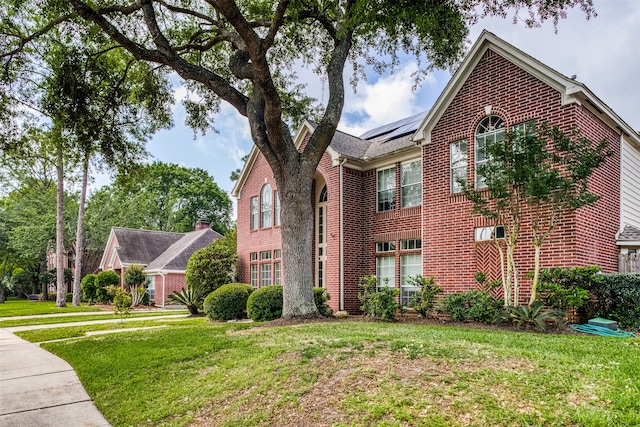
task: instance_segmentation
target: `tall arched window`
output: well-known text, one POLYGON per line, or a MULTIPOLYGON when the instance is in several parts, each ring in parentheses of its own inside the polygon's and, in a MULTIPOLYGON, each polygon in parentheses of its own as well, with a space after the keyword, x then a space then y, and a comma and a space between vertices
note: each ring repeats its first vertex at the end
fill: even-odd
POLYGON ((263 188, 261 194, 261 228, 270 227, 272 226, 272 189, 270 185, 266 184, 263 188))
POLYGON ((486 187, 484 176, 478 172, 478 168, 482 165, 487 163, 490 159, 486 151, 487 145, 502 141, 504 140, 505 129, 504 128, 504 121, 498 116, 492 115, 484 118, 477 126, 475 134, 475 188, 482 188, 486 187))

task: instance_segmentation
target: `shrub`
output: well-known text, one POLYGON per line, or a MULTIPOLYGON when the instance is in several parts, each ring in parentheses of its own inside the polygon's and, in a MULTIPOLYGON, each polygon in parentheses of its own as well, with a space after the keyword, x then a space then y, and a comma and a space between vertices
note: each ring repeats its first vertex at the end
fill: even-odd
POLYGON ((594 316, 603 317, 617 321, 620 327, 625 328, 637 327, 640 320, 640 282, 640 274, 602 274, 599 281, 589 283, 588 289, 595 298, 595 301, 587 303, 587 310, 594 316))
POLYGON ((67 293, 65 298, 66 302, 71 303, 73 300, 73 293, 67 293))
POLYGON ((247 313, 248 317, 255 321, 270 321, 281 317, 283 305, 283 286, 279 285, 275 285, 273 286, 267 286, 256 290, 252 292, 247 301, 247 313))
POLYGON ((540 273, 539 298, 545 305, 554 309, 558 309, 567 310, 573 308, 579 308, 583 306, 589 297, 587 289, 601 280, 600 268, 596 266, 567 268, 556 267, 549 269, 542 269, 540 273))
POLYGON ((435 282, 433 276, 429 277, 423 277, 420 275, 409 277, 407 281, 410 286, 415 286, 420 288, 410 301, 408 306, 413 309, 421 315, 421 317, 426 318, 428 314, 434 310, 434 302, 436 295, 442 292, 442 289, 435 282))
POLYGON ((247 301, 253 289, 251 285, 235 283, 223 285, 209 294, 204 300, 203 309, 204 313, 211 319, 224 321, 243 318, 246 316, 247 306, 247 301))
POLYGON ((518 328, 523 325, 530 326, 534 326, 540 330, 545 330, 546 325, 546 321, 550 320, 558 324, 564 324, 565 312, 559 309, 543 310, 544 306, 544 303, 538 302, 531 307, 527 306, 510 306, 506 308, 507 311, 504 318, 514 323, 518 328))
POLYGON ((315 304, 321 316, 328 317, 332 316, 333 312, 327 303, 330 299, 330 294, 323 288, 315 287, 313 288, 314 300, 315 304))
POLYGON ((130 314, 130 310, 132 301, 131 296, 124 289, 116 287, 112 287, 113 291, 113 300, 115 308, 116 314, 121 317, 121 321, 130 314))
POLYGON ((184 305, 189 310, 190 314, 195 316, 199 314, 199 306, 206 292, 205 288, 202 286, 197 286, 187 285, 187 287, 178 292, 169 295, 169 300, 176 303, 184 305))
POLYGON ((95 281, 97 275, 93 274, 88 274, 82 278, 80 285, 82 292, 83 299, 84 299, 90 303, 96 301, 97 297, 97 289, 95 281))
POLYGON ((236 232, 233 230, 223 238, 216 240, 210 245, 193 253, 187 264, 185 281, 188 285, 203 286, 206 293, 212 292, 221 286, 235 280, 234 276, 235 264, 237 258, 236 247, 236 232))
POLYGON ((375 276, 364 276, 359 279, 359 286, 364 290, 358 293, 358 298, 362 304, 360 308, 367 317, 378 318, 384 320, 394 320, 397 312, 401 307, 397 301, 397 297, 400 292, 397 288, 393 288, 386 286, 381 287, 377 291, 377 280, 375 276))
POLYGON ((450 315, 452 320, 457 321, 472 321, 486 323, 492 323, 504 312, 502 300, 495 300, 488 292, 475 290, 459 293, 449 294, 443 298, 439 311, 450 315))
POLYGON ((108 295, 106 288, 109 286, 114 286, 120 284, 120 277, 115 271, 111 270, 106 270, 97 274, 95 278, 96 296, 96 300, 102 302, 108 302, 112 301, 113 296, 108 295))

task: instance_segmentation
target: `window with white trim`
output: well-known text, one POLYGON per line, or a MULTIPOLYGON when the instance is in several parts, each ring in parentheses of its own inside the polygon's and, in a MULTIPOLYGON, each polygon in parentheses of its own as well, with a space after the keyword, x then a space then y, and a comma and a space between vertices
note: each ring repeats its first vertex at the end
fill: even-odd
POLYGON ((467 140, 462 140, 450 143, 450 190, 452 194, 458 193, 462 192, 464 188, 462 183, 467 181, 467 159, 468 155, 467 148, 467 140))
POLYGON ((422 188, 422 175, 421 160, 416 160, 411 162, 401 164, 401 207, 409 207, 421 205, 422 200, 422 196, 421 192, 422 188))
POLYGON ((493 240, 494 236, 493 234, 495 230, 495 239, 503 239, 505 236, 505 231, 503 226, 496 226, 498 227, 490 226, 485 227, 478 227, 474 229, 474 237, 475 241, 486 241, 493 240))
POLYGON ((252 197, 250 201, 250 230, 256 230, 258 226, 258 197, 252 197))
POLYGON ((421 239, 409 239, 405 240, 401 240, 401 250, 414 250, 421 249, 421 239))
POLYGON ((389 241, 387 242, 377 242, 376 245, 376 252, 391 252, 395 251, 396 247, 396 242, 394 241, 389 241))
POLYGON ((376 269, 377 289, 380 289, 382 287, 386 287, 395 288, 395 256, 388 256, 386 257, 376 257, 376 269))
POLYGON ((260 254, 260 259, 263 260, 270 260, 272 255, 271 251, 261 251, 260 254))
POLYGON ((279 262, 275 262, 273 266, 274 266, 274 277, 273 284, 276 285, 281 285, 281 263, 279 262))
POLYGON ((395 207, 396 185, 396 171, 395 166, 389 168, 377 171, 377 211, 381 212, 382 211, 393 210, 395 207))
POLYGON ((254 264, 250 265, 250 281, 253 288, 257 288, 258 286, 258 266, 257 264, 254 264))
POLYGON ((418 254, 412 254, 402 255, 400 258, 400 279, 401 291, 400 300, 401 304, 405 305, 409 303, 413 297, 419 291, 419 287, 409 285, 408 279, 417 275, 422 275, 422 256, 419 252, 418 254))
POLYGON ((486 149, 487 145, 496 143, 504 140, 505 129, 503 120, 498 116, 492 115, 484 118, 478 125, 475 132, 475 188, 485 188, 486 186, 484 177, 478 170, 481 166, 487 163, 490 159, 486 149))
POLYGON ((279 192, 276 190, 274 193, 274 225, 278 227, 281 223, 281 211, 280 213, 281 208, 280 205, 279 192))
POLYGON ((272 190, 270 184, 265 184, 262 190, 261 195, 261 228, 267 228, 272 226, 272 190))
POLYGON ((146 289, 149 296, 149 300, 155 300, 155 275, 149 275, 151 276, 147 276, 147 289, 146 289))
POLYGON ((268 286, 272 284, 271 279, 271 264, 269 263, 265 263, 260 265, 260 285, 261 287, 268 286))

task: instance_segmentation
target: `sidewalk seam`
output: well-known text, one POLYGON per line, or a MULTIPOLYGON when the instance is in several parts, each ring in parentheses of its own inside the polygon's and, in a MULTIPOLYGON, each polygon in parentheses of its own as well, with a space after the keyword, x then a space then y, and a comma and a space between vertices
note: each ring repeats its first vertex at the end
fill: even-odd
POLYGON ((11 412, 0 414, 0 417, 8 415, 12 415, 31 412, 40 410, 60 407, 67 406, 75 404, 89 402, 93 403, 94 402, 90 399, 84 399, 86 400, 81 400, 79 401, 61 404, 59 405, 45 406, 37 408, 24 410, 20 411, 11 412))

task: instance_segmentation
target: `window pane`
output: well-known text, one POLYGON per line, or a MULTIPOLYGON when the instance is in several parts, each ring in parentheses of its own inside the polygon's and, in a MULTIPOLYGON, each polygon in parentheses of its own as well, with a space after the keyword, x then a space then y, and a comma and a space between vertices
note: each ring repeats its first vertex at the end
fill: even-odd
POLYGON ((377 257, 376 260, 376 269, 377 287, 379 288, 383 286, 395 287, 395 257, 377 257))
POLYGON ((280 226, 280 204, 279 195, 278 191, 275 191, 274 196, 274 225, 278 226, 279 224, 280 226))
POLYGON ((250 266, 250 276, 251 284, 253 288, 257 288, 258 286, 258 269, 256 264, 254 264, 250 266))
POLYGON ((467 141, 458 141, 450 144, 451 177, 451 193, 457 193, 463 191, 463 187, 462 182, 466 182, 467 178, 467 141))
POLYGON ((261 264, 260 268, 261 268, 260 286, 262 287, 271 285, 271 264, 261 264))
POLYGON ((278 263, 274 263, 274 277, 273 284, 276 285, 280 285, 281 283, 281 263, 277 262, 278 263))
POLYGON ((486 188, 485 179, 479 169, 484 164, 489 160, 489 156, 486 151, 487 144, 494 144, 503 140, 504 138, 504 122, 499 116, 488 116, 483 119, 476 128, 475 137, 475 148, 474 152, 475 156, 475 184, 476 188, 486 188))
POLYGON ((262 203, 261 204, 261 227, 271 227, 272 224, 271 219, 272 199, 272 195, 271 186, 267 183, 263 188, 261 196, 262 203))
POLYGON ((250 207, 251 211, 250 216, 250 229, 252 230, 257 229, 258 221, 258 199, 257 197, 253 197, 250 202, 251 206, 250 207))
POLYGON ((377 179, 378 198, 377 211, 383 211, 390 210, 395 208, 395 167, 379 171, 378 170, 377 179))
POLYGON ((422 254, 413 254, 411 255, 405 255, 401 257, 401 274, 400 278, 401 284, 401 304, 407 304, 420 288, 418 287, 408 285, 408 279, 411 277, 422 274, 422 254))

